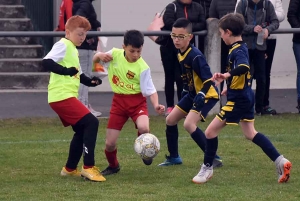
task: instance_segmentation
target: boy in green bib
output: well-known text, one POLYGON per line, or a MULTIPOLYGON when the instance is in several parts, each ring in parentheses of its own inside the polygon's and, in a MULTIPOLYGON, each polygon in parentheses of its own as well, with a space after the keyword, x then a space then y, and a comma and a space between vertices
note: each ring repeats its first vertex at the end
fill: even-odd
POLYGON ((83 74, 80 67, 78 51, 75 46, 80 46, 85 39, 88 30, 92 27, 86 18, 78 16, 72 16, 67 22, 65 27, 66 31, 66 36, 56 43, 54 45, 49 53, 44 57, 42 64, 50 72, 50 79, 48 87, 48 102, 51 108, 57 113, 65 127, 72 125, 71 126, 75 133, 70 144, 69 154, 67 162, 61 171, 61 176, 81 176, 89 180, 96 181, 105 181, 106 179, 101 175, 100 171, 95 165, 94 155, 99 123, 98 119, 77 99, 78 95, 79 84, 81 83, 87 86, 92 87, 102 84, 102 80, 96 77, 90 78, 83 74), (77 166, 83 154, 83 166, 81 172, 77 170, 77 166))

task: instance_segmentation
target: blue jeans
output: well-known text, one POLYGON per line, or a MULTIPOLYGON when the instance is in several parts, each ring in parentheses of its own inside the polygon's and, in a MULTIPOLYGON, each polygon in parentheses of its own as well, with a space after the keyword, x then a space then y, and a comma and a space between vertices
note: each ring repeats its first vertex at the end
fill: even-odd
POLYGON ((294 41, 293 45, 293 49, 295 57, 297 68, 297 78, 296 82, 297 92, 298 101, 300 101, 300 43, 295 43, 294 41))

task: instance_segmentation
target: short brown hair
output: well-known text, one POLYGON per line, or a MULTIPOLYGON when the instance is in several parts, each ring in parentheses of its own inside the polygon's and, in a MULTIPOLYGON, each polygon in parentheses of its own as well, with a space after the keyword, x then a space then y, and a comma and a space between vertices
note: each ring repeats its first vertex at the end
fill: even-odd
POLYGON ((82 28, 86 30, 87 31, 89 31, 91 29, 91 25, 87 19, 87 18, 77 15, 73 16, 67 20, 65 27, 66 31, 67 29, 71 31, 72 31, 77 28, 82 28))
POLYGON ((244 29, 245 23, 243 15, 242 15, 238 13, 229 13, 222 17, 219 22, 219 28, 223 29, 225 31, 227 30, 231 31, 233 36, 238 36, 242 35, 244 29))

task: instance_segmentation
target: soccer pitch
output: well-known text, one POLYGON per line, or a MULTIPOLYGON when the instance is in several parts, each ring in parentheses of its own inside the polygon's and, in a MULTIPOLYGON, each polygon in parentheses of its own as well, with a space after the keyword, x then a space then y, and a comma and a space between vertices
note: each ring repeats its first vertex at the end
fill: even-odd
MULTIPOLYGON (((151 166, 145 166, 142 161, 133 150, 133 144, 136 137, 136 131, 131 120, 126 124, 118 142, 118 158, 122 169, 118 174, 107 176, 107 181, 99 183, 85 181, 81 178, 61 177, 59 172, 66 162, 70 139, 74 136, 72 129, 63 127, 58 118, 50 119, 16 119, 0 120, 0 200, 28 200, 32 201, 49 200, 99 200, 103 201, 126 200, 213 200, 234 200, 238 201, 259 200, 300 200, 300 173, 299 169, 300 161, 299 157, 300 149, 300 114, 285 114, 276 116, 264 116, 256 118, 256 129, 268 136, 280 152, 293 163, 290 182, 283 184, 278 184, 275 166, 267 157, 260 148, 244 138, 240 128, 236 126, 228 126, 224 129, 219 137, 219 145, 218 154, 222 157, 224 166, 214 170, 213 178, 207 184, 197 185, 192 182, 192 178, 198 173, 203 157, 203 153, 184 130, 181 121, 179 127, 179 151, 183 161, 182 165, 167 167, 160 167, 156 165, 162 162, 167 151, 165 136, 165 122, 163 117, 152 116, 150 120, 151 132, 159 138, 161 145, 161 150, 151 166)), ((96 149, 96 165, 102 170, 106 168, 107 164, 104 153, 106 119, 101 119, 96 149)), ((209 117, 206 123, 199 123, 200 128, 204 130, 213 117, 209 117)))

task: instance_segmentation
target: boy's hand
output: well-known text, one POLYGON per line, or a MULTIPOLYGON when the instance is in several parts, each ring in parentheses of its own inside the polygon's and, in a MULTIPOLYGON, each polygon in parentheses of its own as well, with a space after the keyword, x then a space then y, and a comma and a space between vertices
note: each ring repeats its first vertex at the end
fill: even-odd
POLYGON ((92 77, 91 80, 92 87, 93 86, 97 86, 102 84, 102 80, 100 78, 96 77, 92 77))
POLYGON ((195 97, 193 101, 194 102, 193 107, 196 111, 201 111, 204 105, 205 101, 205 94, 203 92, 199 92, 195 97))
POLYGON ((221 93, 222 96, 227 96, 227 89, 228 88, 224 89, 223 90, 221 93))
POLYGON ((164 114, 165 110, 165 106, 159 104, 159 106, 158 104, 155 108, 155 111, 160 115, 164 114))
POLYGON ((215 73, 212 78, 212 81, 214 81, 216 86, 217 86, 222 82, 229 77, 230 77, 230 74, 228 73, 223 73, 225 74, 219 73, 215 73))
POLYGON ((98 56, 101 61, 106 62, 110 62, 113 58, 110 54, 102 53, 98 53, 98 56))
POLYGON ((65 68, 63 73, 65 74, 63 75, 68 75, 72 77, 73 76, 77 74, 79 72, 77 68, 75 67, 71 67, 69 68, 65 68))

